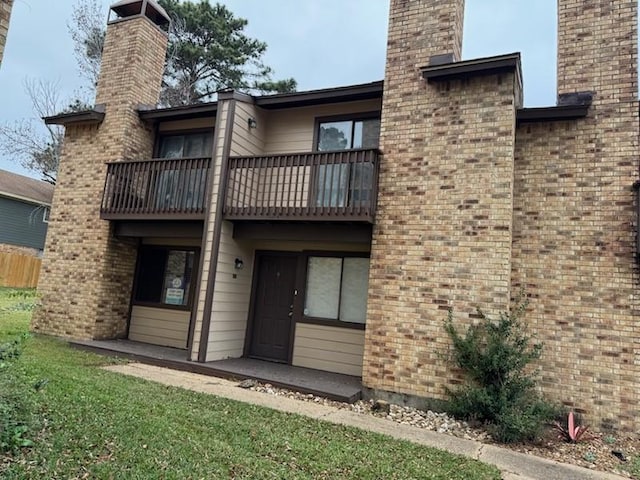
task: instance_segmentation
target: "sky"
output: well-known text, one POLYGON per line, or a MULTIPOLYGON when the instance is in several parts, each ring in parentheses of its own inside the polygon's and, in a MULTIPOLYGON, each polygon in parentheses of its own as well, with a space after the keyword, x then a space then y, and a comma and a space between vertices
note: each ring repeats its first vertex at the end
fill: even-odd
MULTIPOLYGON (((299 91, 371 82, 383 79, 384 71, 389 0, 219 0, 235 14, 248 20, 247 34, 267 43, 268 47, 264 60, 275 72, 274 78, 296 78, 299 91)), ((26 79, 58 82, 60 98, 71 98, 85 83, 78 73, 68 26, 76 0, 14 0, 14 4, 4 56, 0 70, 0 124, 12 123, 34 117, 30 100, 23 90, 26 79)), ((555 105, 556 87, 556 0, 466 0, 463 52, 463 60, 515 52, 522 52, 525 106, 555 105)), ((0 168, 33 177, 38 175, 23 169, 13 160, 0 153, 0 168)), ((116 2, 105 0, 105 24, 108 4, 116 2)))

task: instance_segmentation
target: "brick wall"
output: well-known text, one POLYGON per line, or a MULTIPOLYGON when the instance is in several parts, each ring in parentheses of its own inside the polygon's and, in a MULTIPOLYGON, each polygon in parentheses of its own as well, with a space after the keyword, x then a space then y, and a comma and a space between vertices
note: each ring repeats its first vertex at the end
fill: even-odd
POLYGON ((545 344, 541 365, 544 390, 549 396, 587 414, 590 423, 637 430, 640 411, 640 363, 637 358, 640 338, 637 265, 635 259, 635 209, 632 185, 638 174, 637 33, 637 1, 592 1, 560 0, 559 7, 558 92, 594 91, 595 97, 587 119, 575 121, 523 126, 517 130, 516 157, 516 189, 514 215, 513 287, 524 286, 533 299, 527 318, 545 344))
POLYGON ((67 127, 52 208, 39 287, 43 307, 34 315, 32 327, 35 331, 75 338, 114 338, 125 334, 136 253, 135 243, 121 241, 113 237, 109 222, 100 219, 99 212, 106 171, 106 162, 146 158, 152 155, 152 131, 140 121, 135 109, 139 103, 155 104, 158 100, 166 47, 166 35, 145 17, 137 17, 112 23, 108 26, 96 103, 105 105, 105 118, 101 125, 76 125, 67 127))
POLYGON ((13 0, 0 0, 0 65, 2 64, 2 60, 8 32, 10 18, 13 0))

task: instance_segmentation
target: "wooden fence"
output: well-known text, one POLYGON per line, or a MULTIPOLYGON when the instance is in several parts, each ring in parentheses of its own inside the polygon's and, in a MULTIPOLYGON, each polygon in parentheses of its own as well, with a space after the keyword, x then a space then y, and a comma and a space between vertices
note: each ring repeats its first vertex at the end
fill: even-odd
POLYGON ((0 287, 27 288, 34 288, 37 286, 41 264, 41 259, 31 256, 13 253, 0 252, 0 287))

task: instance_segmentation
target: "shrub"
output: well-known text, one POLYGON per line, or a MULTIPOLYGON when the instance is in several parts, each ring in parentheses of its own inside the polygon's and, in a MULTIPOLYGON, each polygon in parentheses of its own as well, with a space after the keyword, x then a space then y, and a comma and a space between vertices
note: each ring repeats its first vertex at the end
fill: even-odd
POLYGON ((535 439, 542 427, 556 415, 556 409, 544 401, 535 391, 535 375, 526 371, 529 364, 541 356, 543 344, 532 342, 521 321, 528 305, 526 297, 521 292, 509 312, 500 312, 498 320, 493 320, 478 309, 480 321, 468 328, 464 336, 459 333, 453 324, 453 313, 451 309, 444 327, 453 344, 452 359, 456 366, 461 369, 466 383, 456 390, 448 389, 450 413, 459 418, 484 422, 490 432, 497 441, 508 443, 535 439))

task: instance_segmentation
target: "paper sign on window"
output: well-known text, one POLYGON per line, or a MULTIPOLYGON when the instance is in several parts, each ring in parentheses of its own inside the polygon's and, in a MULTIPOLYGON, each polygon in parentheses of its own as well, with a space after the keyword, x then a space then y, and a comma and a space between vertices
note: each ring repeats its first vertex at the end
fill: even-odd
POLYGON ((174 305, 182 305, 184 296, 184 289, 176 288, 166 288, 165 301, 164 303, 174 305))

